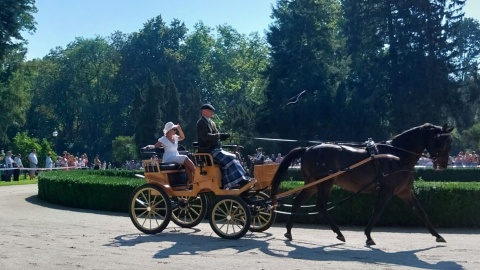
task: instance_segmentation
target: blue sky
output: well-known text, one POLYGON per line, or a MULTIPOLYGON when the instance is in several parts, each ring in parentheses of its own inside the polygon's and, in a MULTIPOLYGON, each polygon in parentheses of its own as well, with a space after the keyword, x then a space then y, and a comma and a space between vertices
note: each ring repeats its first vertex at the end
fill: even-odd
MULTIPOLYGON (((108 36, 117 30, 127 34, 140 30, 146 21, 160 15, 168 25, 174 18, 184 22, 189 29, 193 29, 194 24, 202 20, 205 25, 212 27, 224 24, 228 24, 241 33, 246 34, 256 31, 262 34, 271 22, 271 5, 277 2, 273 0, 128 0, 35 0, 38 11, 35 15, 37 31, 32 35, 25 33, 24 37, 29 41, 27 59, 42 58, 52 49, 59 46, 64 48, 77 37, 92 38, 96 36, 108 36)), ((467 0, 465 12, 467 17, 472 17, 480 21, 480 0, 467 0)))

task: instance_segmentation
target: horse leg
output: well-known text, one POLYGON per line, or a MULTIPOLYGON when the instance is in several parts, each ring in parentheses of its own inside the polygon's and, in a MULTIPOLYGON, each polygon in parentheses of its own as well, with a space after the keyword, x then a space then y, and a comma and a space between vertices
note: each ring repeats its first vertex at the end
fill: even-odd
POLYGON ((428 230, 432 235, 436 237, 436 242, 446 242, 446 240, 441 236, 440 236, 431 223, 428 217, 428 216, 417 199, 412 190, 411 189, 408 193, 397 195, 401 198, 412 208, 414 212, 425 224, 428 230))
POLYGON ((288 219, 286 226, 287 231, 284 235, 287 239, 291 241, 293 239, 292 237, 291 230, 293 226, 294 218, 295 215, 298 211, 303 203, 313 194, 314 190, 315 189, 309 188, 305 189, 303 189, 293 200, 292 205, 291 214, 288 219))
POLYGON ((374 225, 376 224, 384 210, 386 205, 392 197, 393 195, 391 192, 387 192, 385 189, 381 189, 378 194, 377 197, 375 204, 374 210, 372 216, 367 225, 364 231, 365 234, 367 238, 366 243, 368 245, 376 245, 376 244, 371 237, 371 232, 374 225))
POLYGON ((317 198, 317 202, 316 206, 317 208, 320 212, 327 220, 331 228, 337 235, 337 239, 343 242, 345 242, 345 238, 341 232, 339 228, 329 213, 327 209, 327 203, 331 192, 332 184, 332 180, 329 186, 327 183, 323 183, 320 188, 318 188, 317 198))

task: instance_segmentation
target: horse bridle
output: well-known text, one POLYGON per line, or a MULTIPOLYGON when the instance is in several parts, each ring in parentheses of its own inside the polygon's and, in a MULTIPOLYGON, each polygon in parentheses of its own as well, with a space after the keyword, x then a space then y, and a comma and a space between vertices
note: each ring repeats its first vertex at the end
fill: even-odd
MULTIPOLYGON (((384 144, 378 144, 388 146, 395 149, 400 150, 404 152, 409 153, 416 156, 427 158, 431 159, 432 161, 436 161, 439 154, 438 151, 436 153, 432 154, 433 153, 427 152, 429 153, 428 157, 427 155, 423 153, 419 154, 409 150, 394 146, 391 143, 391 141, 388 141, 384 144)), ((437 140, 441 137, 445 136, 449 136, 452 134, 448 133, 440 133, 435 136, 435 140, 437 140)))

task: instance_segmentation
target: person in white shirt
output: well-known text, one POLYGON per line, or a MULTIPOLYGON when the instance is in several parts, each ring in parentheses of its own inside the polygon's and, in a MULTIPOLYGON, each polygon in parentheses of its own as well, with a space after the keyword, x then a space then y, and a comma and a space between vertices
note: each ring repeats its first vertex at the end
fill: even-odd
MULTIPOLYGON (((193 183, 194 180, 195 166, 188 156, 179 154, 178 149, 178 142, 184 140, 185 136, 180 125, 178 124, 176 125, 171 122, 167 122, 165 125, 163 131, 165 135, 159 138, 155 145, 148 145, 147 148, 152 148, 159 147, 163 146, 164 150, 163 158, 163 162, 171 162, 180 164, 184 165, 189 183, 193 183), (175 133, 178 131, 178 135, 175 133)), ((135 163, 132 161, 133 165, 135 163)))
POLYGON ((13 168, 14 161, 12 157, 12 153, 11 151, 7 151, 7 153, 4 159, 5 164, 7 169, 10 169, 5 171, 6 179, 5 181, 10 181, 13 174, 13 170, 10 168, 13 168))
POLYGON ((23 168, 23 164, 21 158, 21 154, 17 154, 17 155, 14 160, 17 165, 18 168, 23 168))
MULTIPOLYGON (((18 181, 19 179, 20 174, 22 173, 21 168, 23 168, 23 163, 21 159, 21 154, 17 154, 14 159, 14 161, 16 165, 17 168, 14 171, 14 181, 18 181)), ((26 174, 25 177, 26 179, 26 174)))
POLYGON ((46 168, 49 169, 53 168, 53 162, 51 158, 51 154, 49 152, 46 158, 46 168))
POLYGON ((31 168, 29 172, 30 178, 30 180, 33 180, 35 176, 35 172, 36 172, 35 168, 37 168, 38 161, 36 153, 36 149, 33 149, 31 153, 30 153, 28 157, 29 163, 30 164, 29 167, 31 168))
POLYGON ((82 157, 81 157, 78 159, 79 167, 83 169, 85 168, 85 160, 86 159, 82 158, 83 156, 82 154, 82 157))

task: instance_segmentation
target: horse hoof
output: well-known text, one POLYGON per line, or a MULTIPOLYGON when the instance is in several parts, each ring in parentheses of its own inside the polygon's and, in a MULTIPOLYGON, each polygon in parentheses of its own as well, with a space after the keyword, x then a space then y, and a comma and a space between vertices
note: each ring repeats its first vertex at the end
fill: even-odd
POLYGON ((285 233, 284 236, 290 241, 292 241, 292 235, 289 233, 285 233))
POLYGON ((345 237, 342 235, 340 235, 336 237, 337 239, 343 242, 346 242, 345 237))
POLYGON ((376 243, 372 240, 367 240, 366 243, 366 245, 371 246, 372 245, 376 245, 376 243))
POLYGON ((436 240, 436 242, 439 242, 446 243, 446 240, 442 237, 437 237, 436 240))

